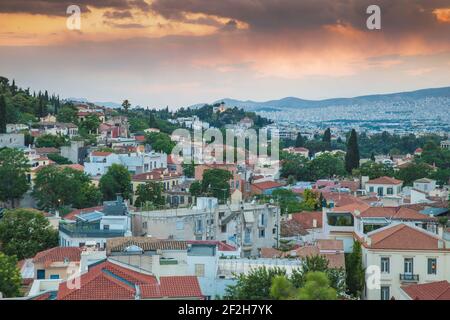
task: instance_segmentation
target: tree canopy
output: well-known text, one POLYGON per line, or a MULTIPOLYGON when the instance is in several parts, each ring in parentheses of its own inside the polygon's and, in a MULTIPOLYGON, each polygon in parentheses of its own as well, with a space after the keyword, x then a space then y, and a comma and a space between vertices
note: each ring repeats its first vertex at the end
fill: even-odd
POLYGON ((9 202, 13 208, 15 204, 15 200, 19 199, 26 193, 29 188, 29 184, 27 178, 27 174, 30 168, 28 161, 23 152, 17 149, 6 148, 0 151, 0 201, 9 202))
POLYGON ((103 200, 116 200, 117 194, 121 194, 124 199, 129 199, 132 193, 131 180, 131 176, 126 167, 118 164, 114 164, 108 169, 107 173, 102 176, 99 183, 99 187, 103 195, 103 200))

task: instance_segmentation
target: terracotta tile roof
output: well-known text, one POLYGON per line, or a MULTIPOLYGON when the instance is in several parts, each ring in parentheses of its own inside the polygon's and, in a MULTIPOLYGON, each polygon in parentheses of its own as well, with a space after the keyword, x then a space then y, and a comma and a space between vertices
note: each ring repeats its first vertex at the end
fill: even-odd
POLYGON ((55 262, 63 262, 67 260, 70 262, 79 262, 81 259, 81 249, 77 247, 56 247, 37 253, 33 259, 33 263, 43 263, 46 267, 50 265, 55 262))
POLYGON ((112 252, 122 252, 128 247, 134 245, 139 247, 145 251, 166 250, 187 250, 187 241, 169 240, 163 240, 151 237, 122 237, 120 238, 116 238, 108 239, 106 246, 108 255, 112 252))
POLYGON ((218 249, 218 251, 235 251, 238 249, 231 245, 218 240, 187 240, 189 241, 185 241, 189 244, 206 244, 217 245, 218 249))
POLYGON ((402 286, 401 289, 413 300, 450 300, 450 283, 444 280, 444 281, 433 282, 431 283, 417 284, 406 286, 402 286))
POLYGON ((276 188, 282 187, 283 185, 274 181, 266 181, 264 182, 256 183, 252 184, 252 186, 258 189, 263 190, 271 189, 276 188))
POLYGON ((90 154, 93 156, 104 157, 108 156, 112 154, 112 152, 104 152, 98 151, 94 151, 90 154))
POLYGON ((322 192, 323 197, 327 200, 327 202, 333 201, 335 207, 341 207, 354 204, 362 204, 366 203, 364 200, 349 194, 345 194, 336 192, 322 192))
POLYGON ((141 135, 137 135, 139 136, 135 136, 135 140, 140 142, 144 142, 145 140, 145 136, 141 135))
POLYGON ((324 250, 344 251, 343 245, 343 241, 341 240, 324 239, 321 239, 317 240, 317 245, 321 251, 324 250))
POLYGON ((287 253, 289 256, 293 256, 301 258, 305 258, 311 256, 319 255, 320 253, 320 251, 318 247, 316 246, 302 246, 290 251, 287 253))
POLYGON ((364 218, 365 217, 382 217, 397 220, 437 220, 433 217, 430 217, 410 208, 404 207, 371 207, 361 212, 360 216, 364 218))
POLYGON ((285 221, 281 221, 280 226, 280 233, 282 237, 287 237, 300 236, 298 235, 304 236, 309 234, 307 230, 303 227, 301 223, 296 220, 292 219, 291 220, 285 221))
POLYGON ((283 256, 283 252, 274 248, 266 247, 268 248, 261 248, 260 251, 260 257, 262 258, 266 258, 270 259, 275 258, 279 258, 283 256))
POLYGON ((193 276, 160 277, 160 284, 156 277, 138 272, 122 266, 106 261, 90 268, 88 272, 84 274, 80 277, 80 284, 79 288, 71 288, 65 283, 60 283, 57 298, 59 300, 123 300, 146 299, 177 298, 203 298, 197 278, 193 276))
POLYGON ((304 211, 304 212, 292 214, 292 219, 298 222, 305 229, 322 228, 322 212, 312 212, 304 211), (316 220, 317 225, 314 228, 314 220, 316 220))
POLYGON ((370 184, 389 185, 396 185, 401 184, 404 182, 387 176, 383 176, 372 180, 367 181, 366 184, 370 184))
POLYGON ((77 209, 72 211, 63 217, 66 220, 76 220, 76 216, 84 213, 88 213, 96 211, 102 211, 104 208, 104 206, 97 206, 93 207, 80 209, 77 209))
POLYGON ((399 224, 375 231, 370 235, 371 243, 368 247, 374 249, 387 249, 410 250, 438 250, 438 237, 405 224, 399 224))
POLYGON ((329 268, 345 268, 345 255, 342 251, 341 253, 321 253, 321 255, 325 257, 329 262, 329 268))
POLYGON ((43 154, 47 154, 58 153, 59 155, 60 150, 56 148, 52 147, 44 147, 40 148, 35 148, 36 152, 36 154, 42 155, 43 154))

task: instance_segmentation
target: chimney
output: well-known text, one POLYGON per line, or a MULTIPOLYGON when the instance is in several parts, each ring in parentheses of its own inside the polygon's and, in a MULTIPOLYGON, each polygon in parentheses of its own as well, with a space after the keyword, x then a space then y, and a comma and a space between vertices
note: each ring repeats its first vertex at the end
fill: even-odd
POLYGON ((317 228, 317 219, 313 219, 313 228, 317 228))

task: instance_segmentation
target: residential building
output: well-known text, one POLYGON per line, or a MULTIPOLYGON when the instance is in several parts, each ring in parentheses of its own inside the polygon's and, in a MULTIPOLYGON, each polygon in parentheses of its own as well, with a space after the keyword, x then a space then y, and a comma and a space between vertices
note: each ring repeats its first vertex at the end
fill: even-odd
POLYGON ((111 261, 104 262, 90 266, 87 272, 81 275, 79 281, 79 286, 68 285, 68 283, 60 283, 56 298, 58 300, 142 300, 179 299, 188 300, 192 299, 196 300, 203 299, 203 295, 200 288, 197 278, 194 276, 162 276, 158 278, 151 274, 123 264, 111 261))
POLYGON ((0 134, 0 148, 16 148, 23 149, 25 146, 25 137, 23 133, 8 133, 4 134, 0 134))
POLYGON ((413 284, 423 284, 450 279, 450 242, 437 235, 412 225, 403 223, 394 223, 369 233, 361 238, 363 257, 363 264, 366 269, 373 266, 378 267, 381 272, 380 286, 373 288, 369 285, 365 291, 364 298, 370 300, 378 300, 403 299, 402 287, 413 284))
POLYGON ((59 231, 60 245, 64 247, 83 247, 86 245, 93 245, 101 248, 105 247, 107 239, 127 236, 131 236, 131 220, 126 203, 124 203, 122 198, 118 197, 116 201, 104 201, 102 209, 89 210, 72 215, 60 222, 59 227, 59 231))
POLYGON ((441 145, 440 143, 441 148, 445 149, 449 149, 450 151, 450 140, 444 140, 446 141, 441 141, 441 145))
POLYGON ((309 158, 309 149, 302 147, 288 147, 290 148, 286 148, 282 150, 291 154, 301 155, 302 156, 306 158, 309 158))
POLYGON ((39 129, 38 130, 41 134, 60 135, 64 136, 68 136, 70 138, 74 138, 72 137, 78 136, 78 128, 75 124, 71 123, 46 122, 39 122, 37 125, 39 129))
POLYGON ((66 280, 79 269, 82 249, 78 247, 56 247, 38 253, 33 259, 34 269, 34 278, 38 280, 51 279, 59 279, 66 280))
POLYGON ((277 206, 267 204, 245 203, 219 205, 217 198, 198 198, 196 206, 192 208, 146 211, 138 211, 132 212, 133 222, 133 235, 138 236, 151 236, 164 239, 195 240, 219 240, 239 248, 242 256, 257 256, 259 248, 275 246, 279 235, 279 210, 277 206))
POLYGON ((167 168, 167 155, 163 153, 158 153, 153 151, 148 153, 136 153, 118 154, 110 152, 93 151, 89 155, 89 161, 84 163, 85 169, 85 173, 91 176, 99 176, 104 175, 113 164, 119 164, 125 166, 131 173, 136 174, 146 173, 158 168, 167 168))
POLYGON ((271 195, 274 191, 279 189, 283 187, 283 185, 277 182, 273 181, 264 181, 266 182, 255 183, 251 184, 251 193, 255 195, 271 195))
POLYGON ((403 181, 395 179, 390 177, 385 176, 376 179, 370 180, 365 183, 365 188, 368 193, 376 193, 379 197, 383 197, 388 196, 386 197, 399 196, 402 190, 403 181))
POLYGON ((415 189, 421 191, 428 194, 436 188, 436 180, 434 180, 426 178, 422 178, 415 181, 414 180, 413 187, 415 189))

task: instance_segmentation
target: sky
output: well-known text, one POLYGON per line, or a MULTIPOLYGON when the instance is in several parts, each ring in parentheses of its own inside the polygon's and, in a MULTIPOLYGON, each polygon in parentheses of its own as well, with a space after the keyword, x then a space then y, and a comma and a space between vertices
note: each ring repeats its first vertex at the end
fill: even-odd
POLYGON ((128 98, 133 105, 174 108, 200 103, 208 103, 224 98, 263 101, 292 96, 307 99, 320 99, 415 90, 424 88, 450 86, 450 0, 95 0, 0 0, 0 75, 15 79, 17 84, 37 91, 46 89, 63 97, 87 98, 92 101, 109 101, 120 102, 128 98), (381 10, 381 30, 369 30, 365 24, 369 16, 365 11, 369 5, 378 5, 381 10), (67 8, 74 3, 81 9, 81 30, 67 29, 67 8))

